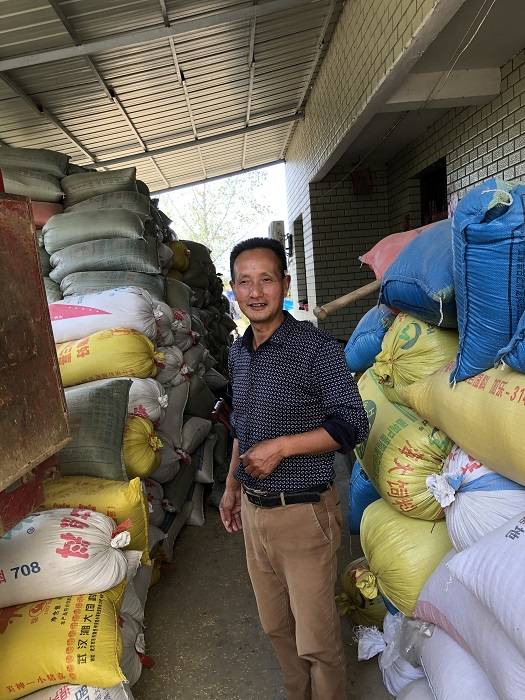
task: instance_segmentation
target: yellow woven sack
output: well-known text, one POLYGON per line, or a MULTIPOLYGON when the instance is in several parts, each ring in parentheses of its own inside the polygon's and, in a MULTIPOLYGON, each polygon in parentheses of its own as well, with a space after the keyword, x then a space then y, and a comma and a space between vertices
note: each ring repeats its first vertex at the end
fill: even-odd
POLYGON ((132 377, 143 378, 154 377, 157 371, 155 362, 158 357, 154 345, 150 339, 135 330, 123 328, 116 328, 109 330, 104 330, 75 341, 57 344, 56 349, 63 385, 68 387, 99 379, 114 377, 132 377))
POLYGON ((400 402, 398 388, 412 383, 431 374, 456 356, 458 344, 458 336, 456 331, 438 328, 404 313, 400 313, 384 336, 381 349, 372 368, 379 379, 386 397, 392 402, 400 402))
POLYGON ((153 424, 150 420, 135 416, 130 416, 127 421, 124 433, 123 442, 123 456, 125 467, 130 478, 135 477, 146 478, 156 470, 160 465, 161 458, 160 451, 163 446, 162 442, 156 435, 153 424))
POLYGON ((403 400, 421 415, 442 429, 466 452, 489 468, 525 486, 525 375, 514 371, 507 367, 489 370, 459 383, 453 387, 449 386, 449 375, 455 363, 451 362, 429 377, 401 390, 403 400))
POLYGON ((447 533, 446 523, 442 521, 434 523, 408 518, 392 508, 384 500, 380 499, 366 508, 362 519, 360 536, 362 549, 369 564, 369 571, 361 573, 361 580, 366 583, 361 589, 363 595, 373 600, 380 590, 394 606, 407 616, 413 614, 420 593, 427 580, 452 546, 447 533))
POLYGON ((427 520, 435 520, 443 517, 442 508, 427 488, 426 479, 431 474, 441 472, 444 460, 450 451, 452 443, 448 437, 405 406, 389 402, 384 394, 376 376, 370 368, 360 379, 358 385, 370 423, 370 431, 367 441, 358 446, 355 451, 358 461, 381 495, 393 507, 411 517, 427 520))
MULTIPOLYGON (((118 631, 118 612, 126 581, 104 593, 58 598, 0 609, 0 657, 2 661, 2 670, 0 684, 0 700, 12 700, 58 683, 66 683, 99 687, 111 687, 125 680, 119 664, 121 649, 120 635, 118 631)), ((72 544, 71 549, 72 556, 80 556, 81 547, 72 544)))
POLYGON ((378 594, 370 600, 365 596, 358 586, 369 571, 368 563, 365 558, 359 558, 348 564, 341 576, 342 593, 335 598, 341 615, 346 615, 354 626, 374 626, 381 629, 387 610, 382 597, 378 594))
POLYGON ((185 272, 189 269, 190 263, 190 258, 191 254, 186 245, 179 241, 174 241, 169 244, 174 255, 173 256, 171 265, 173 269, 181 273, 185 272))
POLYGON ((149 517, 146 496, 139 478, 135 478, 128 482, 116 481, 101 478, 81 476, 70 476, 55 480, 46 480, 43 485, 44 499, 42 510, 47 510, 61 508, 83 508, 102 513, 112 518, 118 524, 130 520, 129 530, 131 538, 128 549, 142 551, 142 564, 149 564, 148 529, 148 523, 149 517))
POLYGON ((167 277, 172 278, 178 281, 182 282, 184 277, 184 273, 178 271, 173 269, 172 269, 168 272, 167 277))

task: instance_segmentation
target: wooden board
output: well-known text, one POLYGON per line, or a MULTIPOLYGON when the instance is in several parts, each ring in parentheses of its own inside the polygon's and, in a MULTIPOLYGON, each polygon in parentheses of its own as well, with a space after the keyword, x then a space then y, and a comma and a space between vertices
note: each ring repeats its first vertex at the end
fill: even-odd
POLYGON ((0 446, 0 492, 66 444, 69 439, 67 412, 59 371, 40 266, 31 208, 28 197, 0 194, 0 446))

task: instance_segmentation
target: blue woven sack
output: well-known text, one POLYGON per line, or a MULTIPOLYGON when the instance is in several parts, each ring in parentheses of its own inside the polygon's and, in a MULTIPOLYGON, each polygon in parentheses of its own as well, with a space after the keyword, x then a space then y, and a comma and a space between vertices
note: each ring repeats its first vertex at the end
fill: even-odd
POLYGON ((492 179, 470 191, 460 202, 454 215, 453 226, 454 273, 457 301, 459 333, 459 348, 456 365, 451 374, 451 382, 460 381, 476 375, 491 367, 505 356, 510 362, 511 356, 523 366, 523 357, 518 360, 520 342, 510 343, 525 309, 525 186, 515 186, 498 179, 492 179))
POLYGON ((370 310, 362 317, 351 336, 345 348, 346 363, 352 372, 364 372, 374 364, 376 355, 380 352, 383 338, 395 319, 395 315, 386 305, 378 305, 370 310))
POLYGON ((447 328, 456 328, 457 324, 453 270, 451 223, 448 219, 436 223, 410 242, 400 253, 384 274, 380 294, 380 301, 388 306, 405 311, 416 317, 429 323, 447 328))
POLYGON ((496 365, 504 364, 521 373, 525 373, 525 312, 521 317, 516 330, 510 342, 498 352, 495 362, 496 365))
POLYGON ((349 486, 348 507, 348 525, 351 534, 358 535, 360 532, 360 525, 363 514, 367 506, 381 497, 365 473, 361 468, 359 462, 356 461, 353 467, 349 486))

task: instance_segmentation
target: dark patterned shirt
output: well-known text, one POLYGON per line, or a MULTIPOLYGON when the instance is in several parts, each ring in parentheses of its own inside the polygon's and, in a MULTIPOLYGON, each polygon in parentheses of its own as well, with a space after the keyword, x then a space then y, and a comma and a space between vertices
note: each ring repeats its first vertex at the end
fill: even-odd
MULTIPOLYGON (((239 442, 240 455, 263 440, 312 431, 323 426, 344 451, 350 451, 367 437, 369 424, 356 384, 346 364, 343 349, 333 337, 306 321, 298 321, 286 312, 284 321, 271 337, 254 350, 251 326, 232 346, 229 357, 230 374, 233 391, 232 427, 239 442)), ((334 480, 333 464, 335 452, 318 455, 304 455, 285 458, 266 479, 255 479, 245 472, 241 463, 234 476, 248 487, 278 492, 300 490, 334 480)))

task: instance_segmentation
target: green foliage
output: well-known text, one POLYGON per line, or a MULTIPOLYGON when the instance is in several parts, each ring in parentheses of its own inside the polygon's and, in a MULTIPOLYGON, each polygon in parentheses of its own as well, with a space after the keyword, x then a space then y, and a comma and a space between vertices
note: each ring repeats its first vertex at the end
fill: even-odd
POLYGON ((267 172, 258 170, 186 188, 162 195, 160 204, 161 208, 173 220, 173 227, 179 239, 189 239, 203 244, 211 249, 213 259, 218 271, 229 277, 229 253, 236 243, 257 234, 256 229, 261 227, 261 222, 267 221, 272 210, 264 190, 268 180, 267 172))

